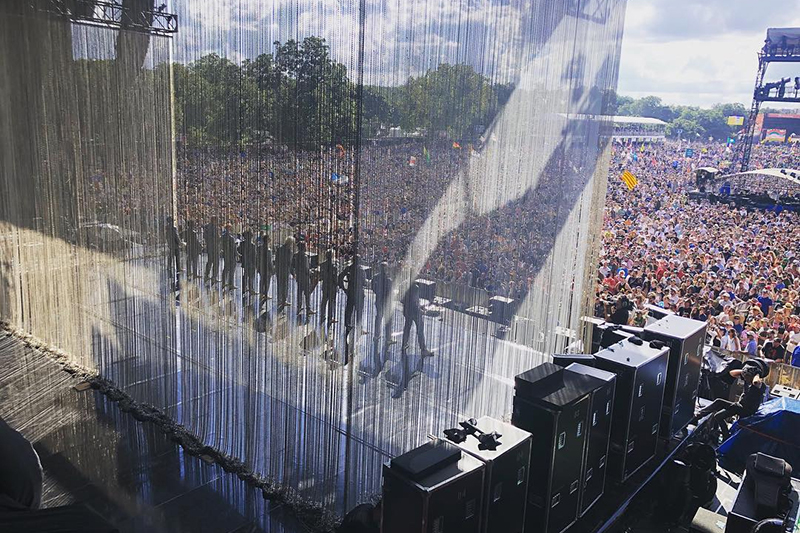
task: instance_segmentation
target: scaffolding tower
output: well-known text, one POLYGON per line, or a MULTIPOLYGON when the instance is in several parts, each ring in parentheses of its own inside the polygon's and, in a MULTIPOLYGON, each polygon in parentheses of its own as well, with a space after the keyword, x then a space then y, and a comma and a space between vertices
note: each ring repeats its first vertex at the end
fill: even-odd
POLYGON ((734 169, 738 163, 742 172, 749 170, 749 162, 753 143, 756 133, 755 129, 761 104, 765 102, 800 103, 800 69, 798 69, 798 76, 794 78, 783 78, 779 81, 764 83, 766 72, 770 63, 800 63, 800 28, 769 28, 767 32, 767 36, 763 47, 758 53, 758 68, 751 107, 735 155, 732 166, 734 169))

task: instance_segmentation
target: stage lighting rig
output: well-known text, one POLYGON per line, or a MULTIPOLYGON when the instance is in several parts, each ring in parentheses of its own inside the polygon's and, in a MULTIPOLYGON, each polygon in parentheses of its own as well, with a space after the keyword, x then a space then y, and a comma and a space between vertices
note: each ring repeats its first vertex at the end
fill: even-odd
POLYGON ((157 35, 170 35, 176 33, 178 29, 178 20, 177 15, 166 12, 167 4, 162 4, 156 9, 152 1, 136 2, 125 0, 29 0, 28 5, 35 11, 66 18, 74 23, 137 31, 157 35))
POLYGON ((731 165, 732 169, 738 166, 741 172, 749 171, 749 163, 753 142, 757 135, 756 126, 761 104, 766 101, 792 103, 800 103, 800 77, 794 78, 794 93, 786 96, 786 85, 792 78, 783 78, 779 82, 763 83, 768 66, 773 62, 784 63, 800 63, 800 28, 768 28, 764 47, 758 53, 758 67, 754 88, 753 99, 748 117, 745 122, 738 147, 731 165), (777 89, 775 97, 769 94, 773 89, 777 89))

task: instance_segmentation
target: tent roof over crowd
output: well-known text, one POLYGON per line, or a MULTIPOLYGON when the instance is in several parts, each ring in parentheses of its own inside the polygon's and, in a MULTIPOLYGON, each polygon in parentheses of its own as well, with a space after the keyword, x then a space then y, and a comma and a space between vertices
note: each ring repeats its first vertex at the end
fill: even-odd
POLYGON ((666 125, 667 123, 661 120, 649 117, 621 116, 613 116, 612 119, 614 123, 631 124, 654 125, 666 125))
POLYGON ((796 45, 800 43, 800 28, 769 28, 767 31, 767 38, 774 43, 779 43, 784 36, 787 38, 787 45, 796 45))
POLYGON ((765 175, 786 180, 796 185, 800 185, 800 170, 792 169, 769 168, 769 169, 754 170, 750 171, 731 174, 720 176, 719 179, 723 179, 751 175, 765 175))

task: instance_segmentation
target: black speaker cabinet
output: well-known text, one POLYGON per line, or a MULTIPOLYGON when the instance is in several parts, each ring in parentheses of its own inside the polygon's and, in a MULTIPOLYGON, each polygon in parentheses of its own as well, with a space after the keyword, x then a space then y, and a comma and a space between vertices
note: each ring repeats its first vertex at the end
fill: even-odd
POLYGON ((594 367, 594 356, 590 354, 553 354, 553 364, 562 367, 566 367, 574 363, 579 363, 586 366, 594 367))
POLYGON ((482 524, 481 507, 484 483, 484 463, 446 441, 433 441, 394 459, 383 466, 383 486, 382 533, 433 533, 453 531, 461 533, 480 533, 482 524), (449 453, 453 450, 457 451, 456 462, 449 453))
POLYGON ((580 516, 582 516, 597 502, 604 492, 615 391, 616 377, 614 373, 583 365, 577 362, 566 367, 566 371, 590 377, 596 380, 597 384, 591 396, 588 431, 583 473, 581 484, 580 507, 580 516))
POLYGON ((436 283, 435 281, 419 278, 415 280, 419 287, 419 294, 420 298, 433 302, 436 294, 436 283))
POLYGON ((580 493, 580 481, 582 472, 591 395, 597 383, 594 379, 566 371, 550 363, 546 363, 515 377, 516 388, 512 424, 532 434, 532 447, 525 531, 531 533, 560 533, 573 524, 578 516, 580 493))
POLYGON ((616 343, 633 336, 633 333, 623 330, 622 326, 608 323, 603 323, 605 324, 596 327, 596 329, 599 333, 599 339, 597 349, 597 351, 604 349, 616 343))
POLYGON ((493 321, 502 324, 509 324, 514 314, 515 301, 512 299, 500 296, 493 296, 489 301, 490 316, 493 321))
POLYGON ((482 417, 477 422, 477 427, 485 433, 496 432, 500 434, 500 446, 495 450, 482 450, 478 439, 471 436, 464 442, 457 444, 461 449, 485 463, 485 481, 482 513, 484 522, 481 531, 487 533, 501 532, 510 533, 522 533, 524 528, 531 444, 531 433, 490 417, 482 417))
POLYGON ((626 480, 654 456, 657 444, 669 352, 668 347, 654 348, 637 337, 633 337, 615 344, 595 354, 596 367, 617 374, 617 380, 611 430, 611 438, 607 474, 610 478, 620 481, 626 480))
POLYGON ((643 336, 644 340, 660 340, 666 343, 670 349, 669 362, 666 381, 660 433, 663 438, 670 438, 685 427, 693 416, 698 393, 706 329, 706 323, 671 314, 644 328, 643 336))

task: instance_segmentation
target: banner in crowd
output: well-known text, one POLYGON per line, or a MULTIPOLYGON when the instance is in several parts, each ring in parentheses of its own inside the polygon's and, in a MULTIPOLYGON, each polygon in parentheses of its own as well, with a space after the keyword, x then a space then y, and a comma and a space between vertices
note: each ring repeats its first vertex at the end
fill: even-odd
POLYGON ((764 138, 764 142, 785 142, 787 130, 783 129, 767 129, 764 138))
POLYGON ((625 184, 628 188, 628 189, 632 191, 638 183, 638 180, 635 175, 630 172, 626 170, 622 173, 621 179, 625 184))
POLYGON ((744 116, 729 116, 727 119, 727 124, 730 126, 740 126, 744 124, 744 116))

